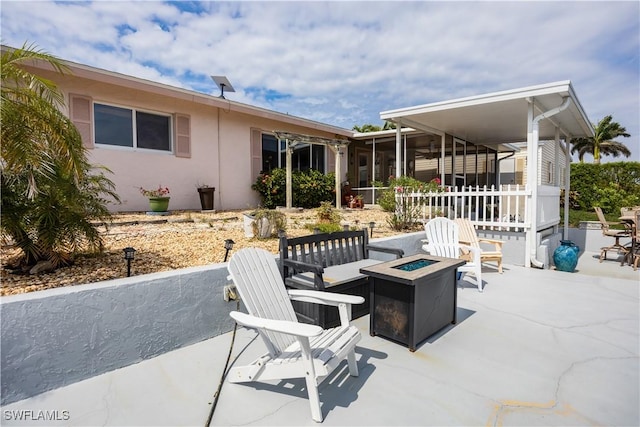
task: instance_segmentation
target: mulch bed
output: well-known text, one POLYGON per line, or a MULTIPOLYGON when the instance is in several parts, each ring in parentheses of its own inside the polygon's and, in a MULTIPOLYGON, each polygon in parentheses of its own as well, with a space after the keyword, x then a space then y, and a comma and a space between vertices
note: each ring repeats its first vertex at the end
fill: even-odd
MULTIPOLYGON (((66 286, 70 286, 126 277, 126 263, 123 257, 123 248, 131 246, 136 249, 135 258, 131 265, 132 275, 137 275, 223 262, 225 256, 224 239, 231 239, 235 241, 234 250, 251 246, 265 248, 274 254, 278 253, 278 238, 262 239, 245 237, 243 216, 247 211, 226 211, 211 213, 189 212, 173 212, 167 217, 152 216, 141 213, 114 215, 112 222, 108 227, 100 227, 104 237, 105 251, 101 254, 79 254, 72 265, 52 272, 35 275, 18 275, 2 269, 0 296, 10 295, 66 286)), ((342 223, 357 227, 367 226, 370 221, 375 221, 374 237, 390 236, 399 233, 390 228, 387 221, 390 215, 375 207, 368 207, 364 209, 341 210, 342 223)), ((287 213, 287 235, 294 237, 312 233, 307 226, 315 223, 317 219, 315 210, 304 210, 299 212, 287 213)), ((4 245, 0 251, 0 259, 3 265, 10 259, 18 255, 19 251, 9 245, 4 245)))

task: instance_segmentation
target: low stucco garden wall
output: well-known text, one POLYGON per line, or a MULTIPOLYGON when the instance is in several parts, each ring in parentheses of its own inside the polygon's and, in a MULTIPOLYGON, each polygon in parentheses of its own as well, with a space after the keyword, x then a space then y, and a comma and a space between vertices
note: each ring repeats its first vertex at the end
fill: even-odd
POLYGON ((154 357, 169 351, 230 331, 234 326, 228 314, 236 306, 223 301, 223 290, 228 272, 225 264, 205 266, 115 280, 4 297, 0 302, 2 328, 1 341, 1 378, 2 404, 6 404, 154 357))

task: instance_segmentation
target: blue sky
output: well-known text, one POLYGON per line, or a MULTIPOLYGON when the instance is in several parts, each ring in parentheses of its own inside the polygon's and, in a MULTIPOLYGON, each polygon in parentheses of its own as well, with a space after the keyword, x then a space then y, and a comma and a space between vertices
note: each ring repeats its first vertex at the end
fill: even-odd
POLYGON ((380 124, 379 111, 570 79, 592 123, 610 113, 633 137, 620 139, 633 151, 630 160, 640 161, 640 1, 614 2, 435 2, 365 2, 177 2, 137 1, 53 2, 3 0, 1 6, 1 43, 15 47, 29 41, 59 58, 215 95, 220 93, 209 75, 226 75, 237 92, 224 94, 229 99, 347 128, 366 123, 380 124))

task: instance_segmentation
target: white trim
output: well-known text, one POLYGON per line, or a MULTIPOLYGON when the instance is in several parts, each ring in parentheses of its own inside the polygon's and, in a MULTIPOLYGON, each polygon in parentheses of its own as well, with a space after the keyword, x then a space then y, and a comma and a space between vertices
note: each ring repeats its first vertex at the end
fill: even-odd
POLYGON ((380 115, 381 119, 391 119, 403 114, 421 114, 430 112, 492 103, 558 93, 561 92, 570 92, 573 96, 573 91, 569 80, 557 82, 491 93, 426 104, 381 112, 380 115))
POLYGON ((174 116, 170 113, 166 113, 145 109, 140 109, 120 104, 98 101, 94 99, 91 103, 91 109, 93 120, 93 135, 95 147, 103 148, 107 147, 112 148, 112 147, 120 149, 146 152, 153 153, 164 153, 172 155, 175 153, 175 143, 173 135, 174 123, 174 116), (132 135, 132 142, 133 146, 113 144, 103 143, 98 143, 96 136, 97 130, 95 114, 95 104, 99 105, 127 110, 131 111, 132 135), (139 112, 168 118, 169 126, 168 132, 170 148, 171 149, 167 150, 139 147, 137 139, 137 120, 136 113, 139 112))

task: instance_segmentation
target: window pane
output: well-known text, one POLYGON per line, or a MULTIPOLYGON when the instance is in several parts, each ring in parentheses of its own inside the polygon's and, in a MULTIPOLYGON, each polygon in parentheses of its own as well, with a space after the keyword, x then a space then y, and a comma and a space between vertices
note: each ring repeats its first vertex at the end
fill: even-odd
POLYGON ((313 163, 312 168, 322 173, 325 173, 325 145, 312 145, 312 155, 313 163))
POLYGON ((132 111, 128 109, 97 104, 94 104, 95 134, 95 143, 100 144, 133 147, 132 111))
POLYGON ((262 134, 262 172, 268 172, 273 169, 278 167, 278 141, 275 136, 266 134, 262 134))
POLYGON ((137 142, 137 147, 141 148, 158 150, 171 151, 170 124, 170 117, 140 112, 136 112, 137 142))
POLYGON ((310 169, 310 144, 299 144, 294 147, 294 151, 292 155, 292 168, 303 172, 310 169))

